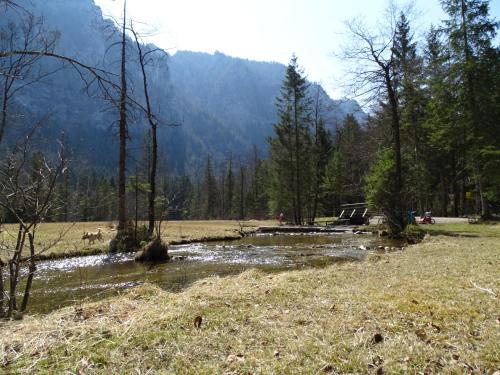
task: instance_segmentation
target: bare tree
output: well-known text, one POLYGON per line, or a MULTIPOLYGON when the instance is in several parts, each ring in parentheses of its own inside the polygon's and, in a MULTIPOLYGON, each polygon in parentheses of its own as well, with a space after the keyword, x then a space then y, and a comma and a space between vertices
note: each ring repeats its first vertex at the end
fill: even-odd
POLYGON ((32 148, 34 134, 41 125, 40 121, 30 132, 14 149, 0 165, 0 207, 12 217, 17 224, 17 232, 12 239, 1 244, 0 258, 7 262, 7 273, 5 277, 3 270, 5 263, 0 259, 0 317, 11 317, 17 312, 23 313, 27 307, 34 275, 36 270, 36 257, 48 249, 60 240, 65 233, 63 232, 49 244, 38 248, 35 241, 37 230, 48 214, 55 207, 54 192, 56 182, 58 177, 65 172, 66 162, 62 145, 59 151, 57 158, 52 162, 46 159, 43 155, 32 148), (17 301, 18 287, 22 276, 26 278, 21 305, 17 301), (22 268, 27 265, 28 273, 23 275, 22 268), (8 289, 7 291, 4 279, 8 279, 8 289))
POLYGON ((387 108, 390 115, 392 140, 391 147, 394 160, 394 179, 392 183, 392 201, 387 206, 387 215, 391 228, 396 232, 402 231, 405 226, 402 197, 403 184, 401 158, 400 123, 400 115, 398 105, 398 97, 395 85, 394 67, 395 59, 393 44, 396 31, 396 18, 399 13, 394 5, 390 5, 387 14, 387 18, 384 23, 384 27, 374 31, 370 30, 360 19, 354 20, 347 23, 348 32, 351 38, 350 42, 343 50, 342 58, 352 62, 354 67, 349 73, 350 82, 348 86, 358 95, 363 97, 369 102, 381 102, 383 97, 387 102, 387 108))
POLYGON ((136 45, 142 76, 146 113, 146 117, 150 126, 151 144, 151 162, 149 174, 148 211, 148 233, 151 237, 155 228, 155 217, 156 181, 158 158, 158 147, 157 136, 158 122, 153 113, 151 103, 148 85, 148 80, 146 70, 146 65, 152 60, 147 57, 159 53, 166 57, 166 52, 158 48, 143 50, 139 35, 131 23, 131 32, 133 33, 136 45))
MULTIPOLYGON (((0 60, 1 109, 0 116, 0 143, 3 139, 7 123, 9 102, 16 93, 51 74, 55 71, 44 72, 40 70, 38 62, 42 56, 41 54, 33 55, 20 54, 10 56, 0 60)), ((29 50, 36 50, 42 52, 53 52, 58 36, 56 32, 49 32, 44 29, 42 19, 24 11, 19 16, 18 22, 9 22, 4 30, 0 31, 0 51, 29 50)))
POLYGON ((121 45, 120 91, 119 110, 119 163, 118 186, 118 230, 117 237, 123 235, 126 229, 127 222, 126 205, 126 145, 128 129, 127 128, 127 88, 126 65, 126 0, 124 0, 121 45))

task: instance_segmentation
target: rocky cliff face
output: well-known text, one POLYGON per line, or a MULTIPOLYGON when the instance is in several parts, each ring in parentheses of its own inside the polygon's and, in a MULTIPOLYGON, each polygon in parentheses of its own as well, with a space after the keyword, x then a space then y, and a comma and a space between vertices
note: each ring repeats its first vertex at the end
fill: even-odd
MULTIPOLYGON (((149 69, 153 100, 165 123, 181 125, 176 127, 162 127, 159 137, 161 150, 170 169, 184 174, 196 170, 209 153, 215 161, 222 161, 231 154, 245 156, 255 144, 263 153, 267 148, 267 137, 273 133, 272 125, 276 120, 275 99, 278 95, 285 71, 285 65, 233 58, 220 53, 211 54, 181 51, 149 69)), ((117 156, 116 125, 117 113, 110 103, 88 95, 82 91, 83 86, 80 77, 71 69, 66 67, 35 85, 29 86, 18 93, 14 100, 13 110, 24 115, 24 120, 17 123, 16 128, 25 126, 43 116, 50 115, 43 132, 48 138, 64 131, 74 156, 84 163, 104 169, 115 169, 117 156)), ((45 28, 60 32, 56 52, 73 57, 87 64, 98 66, 112 72, 118 72, 118 49, 112 46, 119 36, 112 21, 103 19, 100 9, 90 0, 46 0, 38 2, 24 0, 23 6, 44 19, 45 28)), ((356 101, 332 101, 320 86, 311 85, 311 94, 319 91, 323 104, 323 115, 332 131, 349 112, 362 119, 364 115, 356 101)), ((147 125, 140 115, 132 116, 130 127, 132 153, 139 159, 147 125)), ((129 46, 129 85, 140 100, 140 73, 133 47, 129 46)), ((19 14, 8 11, 0 25, 4 29, 8 21, 17 22, 19 14)), ((46 59, 40 68, 47 71, 60 68, 60 63, 46 59)), ((11 127, 10 134, 11 141, 17 133, 11 127)))

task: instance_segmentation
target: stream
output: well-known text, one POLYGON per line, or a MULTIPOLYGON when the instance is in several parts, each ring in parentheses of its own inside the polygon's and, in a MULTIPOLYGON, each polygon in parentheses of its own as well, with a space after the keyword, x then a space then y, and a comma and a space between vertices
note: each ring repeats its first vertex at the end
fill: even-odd
POLYGON ((169 251, 172 261, 156 264, 137 263, 133 259, 133 254, 105 254, 47 261, 38 263, 30 299, 29 313, 47 313, 60 307, 85 301, 99 299, 116 294, 121 290, 146 282, 154 283, 167 290, 178 291, 190 285, 193 281, 214 275, 224 276, 238 273, 250 268, 258 268, 270 272, 307 267, 322 267, 336 262, 362 260, 368 253, 359 246, 374 248, 381 245, 395 246, 372 235, 354 235, 350 233, 336 233, 332 234, 306 234, 254 235, 238 240, 170 246, 169 251))

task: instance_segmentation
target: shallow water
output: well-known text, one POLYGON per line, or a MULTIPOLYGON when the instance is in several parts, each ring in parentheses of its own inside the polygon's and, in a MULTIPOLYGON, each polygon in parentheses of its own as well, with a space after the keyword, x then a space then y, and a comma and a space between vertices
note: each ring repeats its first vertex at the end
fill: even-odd
POLYGON ((146 282, 154 283, 167 290, 178 291, 196 280, 214 275, 224 276, 237 273, 250 268, 259 268, 270 272, 305 267, 323 266, 336 262, 362 259, 368 251, 359 249, 361 245, 374 247, 383 243, 378 239, 370 235, 337 234, 307 235, 288 234, 284 235, 254 235, 235 241, 200 243, 173 246, 169 247, 169 254, 173 257, 173 261, 157 264, 136 263, 131 254, 106 255, 106 254, 40 262, 37 267, 29 307, 30 313, 46 313, 63 306, 89 300, 94 300, 116 294, 121 290, 146 282))

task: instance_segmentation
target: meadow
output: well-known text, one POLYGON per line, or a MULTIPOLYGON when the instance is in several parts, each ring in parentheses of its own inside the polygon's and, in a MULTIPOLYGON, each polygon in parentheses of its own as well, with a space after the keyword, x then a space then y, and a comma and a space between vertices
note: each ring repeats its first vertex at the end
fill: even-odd
POLYGON ((107 300, 65 308, 44 316, 26 316, 23 321, 0 322, 0 373, 138 373, 241 374, 245 373, 282 374, 309 373, 444 373, 495 373, 500 367, 500 307, 499 303, 500 225, 449 225, 427 227, 433 232, 418 244, 405 247, 403 251, 373 252, 365 261, 336 264, 325 268, 297 270, 270 274, 253 269, 228 278, 213 277, 201 280, 182 292, 171 293, 149 284, 139 286, 107 300))

